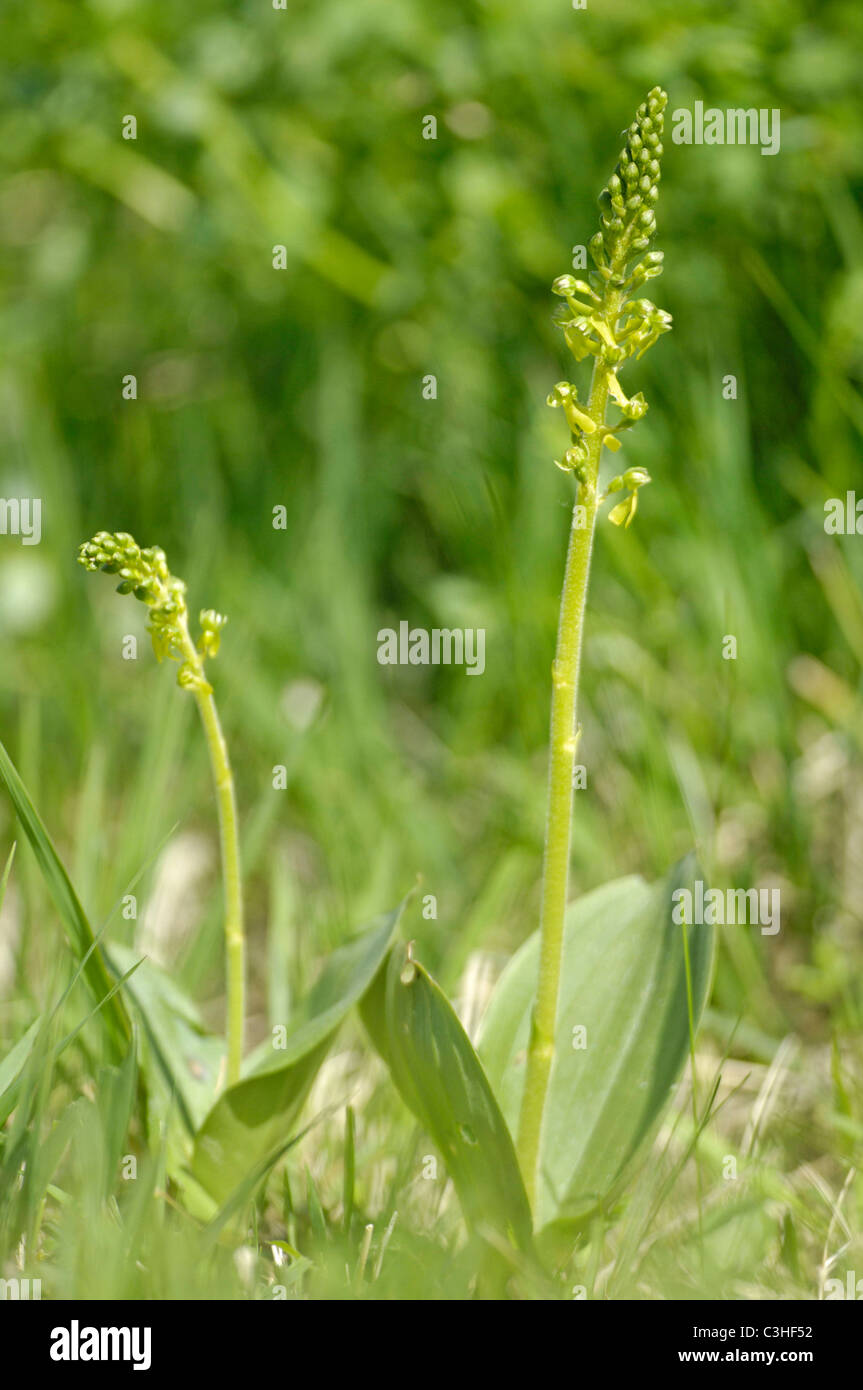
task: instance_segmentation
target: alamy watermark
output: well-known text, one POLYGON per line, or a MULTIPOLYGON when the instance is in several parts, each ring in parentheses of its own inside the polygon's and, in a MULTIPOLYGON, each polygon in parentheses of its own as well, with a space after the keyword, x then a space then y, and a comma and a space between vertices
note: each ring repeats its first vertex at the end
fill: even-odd
POLYGON ((760 145, 762 156, 776 155, 780 148, 781 113, 779 108, 732 108, 724 110, 717 108, 704 109, 704 103, 697 100, 692 111, 687 108, 678 108, 672 114, 672 140, 675 144, 716 145, 760 145))
POLYGON ((42 1279, 14 1278, 0 1278, 0 1301, 40 1301, 42 1296, 42 1279))
POLYGON ((823 1297, 825 1301, 843 1300, 856 1301, 863 1301, 863 1278, 858 1280, 855 1271, 848 1270, 844 1280, 837 1277, 827 1279, 824 1284, 823 1297))
POLYGON ((401 621, 398 630, 387 628, 377 632, 378 649, 376 658, 381 665, 465 665, 467 675, 479 675, 485 671, 485 629, 412 629, 407 621, 401 621))
POLYGON ((51 1336, 50 1358, 55 1361, 117 1361, 132 1362, 133 1370, 149 1370, 151 1363, 151 1329, 147 1327, 110 1327, 80 1326, 78 1319, 73 1319, 69 1327, 59 1326, 52 1329, 51 1336))
POLYGON ((679 925, 758 925, 763 935, 776 935, 780 930, 780 892, 778 888, 766 889, 706 889, 702 880, 695 880, 693 889, 679 888, 672 893, 672 921, 679 925))
POLYGON ((41 527, 42 503, 40 498, 0 498, 0 535, 11 535, 20 536, 23 545, 36 545, 40 543, 42 534, 41 527))
POLYGON ((863 534, 863 496, 859 500, 855 491, 847 491, 844 498, 831 498, 824 502, 824 529, 827 534, 863 534))

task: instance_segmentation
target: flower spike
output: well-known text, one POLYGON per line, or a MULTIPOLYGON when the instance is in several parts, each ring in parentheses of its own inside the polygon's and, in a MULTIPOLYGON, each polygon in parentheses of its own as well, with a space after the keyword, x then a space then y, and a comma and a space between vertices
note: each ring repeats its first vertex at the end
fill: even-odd
POLYGON ((209 608, 199 612, 200 633, 197 646, 190 637, 185 583, 170 573, 164 552, 158 547, 141 548, 130 534, 100 532, 79 547, 77 561, 89 572, 103 571, 120 579, 116 589, 123 594, 132 594, 149 608, 149 631, 157 660, 171 659, 179 664, 177 679, 179 686, 195 695, 207 743, 218 805, 225 905, 226 977, 226 1079, 229 1086, 239 1081, 243 1051, 245 980, 245 937, 238 825, 232 769, 211 686, 205 676, 205 659, 217 655, 221 631, 228 619, 209 608))
POLYGON ((148 628, 157 660, 171 659, 179 663, 178 684, 187 689, 211 689, 203 676, 203 660, 217 655, 221 631, 228 619, 212 610, 203 610, 200 615, 201 634, 196 647, 190 651, 185 583, 170 573, 164 551, 157 547, 141 548, 129 533, 110 533, 102 531, 79 547, 78 562, 91 573, 100 570, 118 577, 117 592, 124 594, 132 594, 150 609, 148 628))
MULTIPOLYGON (((595 486, 601 448, 617 451, 621 446, 620 432, 644 417, 648 407, 641 391, 628 398, 617 375, 628 358, 640 358, 671 326, 671 316, 648 299, 635 297, 644 284, 662 273, 663 253, 648 249, 655 232, 666 95, 658 86, 649 93, 626 132, 614 173, 600 195, 601 226, 588 245, 595 267, 587 281, 565 273, 553 281, 552 292, 562 300, 553 315, 576 362, 594 357, 594 386, 599 382, 600 394, 579 406, 575 385, 559 382, 548 396, 548 404, 564 408, 572 442, 557 466, 574 475, 580 484, 595 486), (605 401, 612 401, 622 416, 616 425, 605 424, 605 401), (594 449, 591 435, 599 441, 594 449), (601 395, 603 404, 594 408, 601 395)), ((629 525, 637 507, 637 489, 647 477, 630 489, 630 497, 616 505, 609 514, 613 523, 629 525)))

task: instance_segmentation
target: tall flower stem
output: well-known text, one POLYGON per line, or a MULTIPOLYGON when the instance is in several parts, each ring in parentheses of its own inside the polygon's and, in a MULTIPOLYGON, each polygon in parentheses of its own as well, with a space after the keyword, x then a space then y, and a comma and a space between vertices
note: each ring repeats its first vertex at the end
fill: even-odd
POLYGON ((185 621, 182 626, 184 658, 199 672, 201 680, 191 684, 204 730, 216 793, 218 810, 225 913, 227 1082, 229 1086, 239 1080, 244 1043, 245 999, 245 939, 238 820, 233 776, 227 747, 212 690, 204 676, 203 659, 191 639, 185 621))
POLYGON ((598 502, 598 475, 602 433, 608 397, 607 370, 599 363, 595 365, 587 415, 598 427, 590 439, 584 479, 579 488, 570 534, 561 603, 555 658, 553 662, 547 807, 540 923, 540 954, 538 987, 532 1023, 518 1135, 518 1153, 529 1201, 535 1208, 537 1169, 542 1122, 555 1048, 555 1037, 571 840, 574 771, 579 732, 576 725, 577 701, 586 605, 598 502))
POLYGON ((245 988, 245 949, 238 821, 233 778, 228 752, 212 690, 205 671, 205 661, 218 653, 221 629, 228 619, 211 609, 200 611, 199 620, 201 632, 197 645, 190 636, 185 583, 170 573, 164 552, 158 547, 141 548, 130 534, 101 532, 79 547, 78 562, 90 572, 103 571, 119 579, 118 592, 132 595, 149 608, 149 630, 157 660, 171 659, 179 664, 178 685, 194 694, 204 729, 217 799, 225 907, 226 988, 226 1079, 229 1086, 240 1079, 244 1037, 245 988))
POLYGON ((552 288, 566 303, 556 315, 575 360, 595 358, 587 406, 578 406, 576 388, 569 382, 557 383, 548 404, 564 407, 572 443, 559 467, 573 474, 579 484, 569 540, 552 680, 548 791, 540 920, 540 946, 537 989, 531 1023, 517 1142, 519 1161, 532 1210, 536 1213, 543 1123, 554 1060, 570 859, 575 761, 578 742, 577 702, 588 589, 595 528, 600 505, 609 493, 628 491, 628 496, 609 511, 610 521, 628 526, 636 512, 638 488, 651 480, 644 469, 634 467, 609 482, 605 495, 598 492, 602 447, 617 451, 621 446, 619 434, 643 416, 648 406, 641 394, 627 399, 618 379, 619 367, 632 355, 640 356, 671 324, 670 316, 646 299, 629 297, 661 272, 662 253, 654 252, 632 265, 647 249, 654 234, 666 94, 654 87, 630 124, 614 173, 600 197, 601 228, 589 244, 595 268, 588 283, 564 274, 552 288), (624 417, 613 428, 605 422, 611 400, 624 417))

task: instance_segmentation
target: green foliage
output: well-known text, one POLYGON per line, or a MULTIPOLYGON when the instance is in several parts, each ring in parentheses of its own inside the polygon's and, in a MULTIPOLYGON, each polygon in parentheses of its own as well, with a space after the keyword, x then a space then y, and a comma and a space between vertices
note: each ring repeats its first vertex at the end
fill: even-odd
POLYGON ((104 1141, 101 1147, 101 1177, 103 1197, 106 1202, 113 1193, 137 1099, 138 1070, 136 1050, 133 1039, 130 1043, 125 1057, 119 1066, 100 1069, 96 1079, 96 1100, 104 1141))
POLYGON ((120 998, 116 994, 89 922, 42 821, 5 747, 0 742, 0 774, 8 792, 21 826, 29 842, 66 933, 69 945, 82 968, 84 979, 95 1003, 100 1010, 106 1041, 114 1054, 125 1055, 130 1032, 128 1016, 120 998))
POLYGON ((174 1120, 181 1125, 186 1143, 194 1134, 211 1105, 225 1059, 225 1040, 207 1032, 196 1005, 167 973, 148 960, 141 961, 136 952, 112 942, 109 954, 114 965, 125 971, 137 964, 139 968, 124 987, 140 1022, 139 1048, 141 1067, 148 1081, 148 1125, 152 1142, 159 1142, 174 1120))
MULTIPOLYGON (((194 586, 235 619, 222 696, 242 801, 251 952, 249 1015, 259 1032, 289 1015, 269 1009, 264 939, 281 941, 279 989, 303 1000, 322 957, 422 871, 440 909, 411 923, 417 954, 468 1011, 535 921, 547 727, 543 683, 554 635, 569 482, 536 462, 555 453, 556 420, 539 407, 559 343, 545 303, 564 248, 590 236, 590 208, 620 145, 611 134, 657 75, 677 106, 782 108, 782 152, 663 143, 664 297, 676 328, 638 368, 652 427, 622 432, 618 476, 640 469, 662 485, 641 494, 642 528, 598 530, 582 697, 580 758, 603 774, 580 799, 571 873, 580 896, 626 868, 653 882, 695 842, 715 884, 782 884, 783 930, 777 941, 721 930, 714 990, 698 1039, 700 1190, 684 1095, 618 1207, 578 1240, 566 1269, 591 1297, 812 1299, 826 1250, 837 1271, 861 1266, 862 1178, 845 1179, 863 1140, 863 974, 857 937, 863 555, 858 537, 824 535, 823 502, 859 485, 863 295, 863 119, 858 90, 863 11, 849 0, 756 0, 745 8, 675 0, 573 9, 556 1, 455 9, 447 0, 299 0, 286 11, 193 4, 46 4, 4 17, 8 61, 0 78, 0 205, 5 331, 0 339, 0 495, 44 498, 42 544, 0 536, 0 726, 33 802, 43 809, 91 924, 111 921, 107 954, 117 966, 141 960, 117 901, 134 878, 143 918, 164 900, 167 854, 210 832, 207 752, 189 737, 187 701, 137 663, 116 660, 116 638, 140 613, 69 574, 71 547, 105 523, 160 538, 194 586), (405 616, 418 625, 487 627, 486 681, 440 667, 379 671, 373 633, 405 616), (138 113, 138 142, 119 139, 119 112, 138 113), (271 790, 272 762, 287 766, 289 796, 271 790), (721 637, 738 635, 739 660, 719 662, 721 637), (438 140, 418 138, 423 113, 438 113, 438 140), (272 271, 272 243, 287 243, 287 271, 272 271), (119 399, 127 372, 138 375, 138 400, 119 399), (424 373, 437 374, 438 400, 421 399, 424 373), (738 1182, 723 1179, 725 1156, 737 1156, 738 1182)), ((2 1099, 19 1104, 2 1128, 1 1256, 44 1278, 46 1297, 212 1298, 289 1297, 469 1298, 476 1272, 448 1193, 417 1180, 415 1132, 393 1088, 347 1030, 343 1062, 357 1088, 353 1223, 343 1232, 343 1116, 322 1121, 296 1149, 263 1185, 249 1230, 250 1275, 240 1276, 233 1241, 202 1243, 138 1111, 127 1138, 140 1172, 103 1202, 100 1123, 92 1095, 106 1027, 72 988, 43 1050, 33 1044, 81 951, 58 952, 58 917, 23 834, 0 928, 0 1064, 18 1075, 2 1099), (311 1227, 305 1165, 312 1169, 322 1219, 311 1227), (21 1184, 34 1219, 21 1247, 21 1184), (369 1255, 357 1279, 361 1233, 374 1224, 369 1255), (78 1030, 54 1067, 52 1047, 78 1030), (394 1210, 400 1215, 374 1275, 394 1210)), ((220 1008, 223 951, 216 875, 192 879, 189 855, 169 941, 173 980, 210 1021, 220 1008)), ((163 1086, 141 1022, 142 1087, 163 1086)), ((14 805, 0 804, 4 851, 16 836, 14 805)), ((138 1022, 132 993, 148 962, 118 992, 138 1022)))
POLYGON ((218 1099, 197 1130, 190 1168, 189 1199, 200 1208, 202 1195, 220 1207, 252 1171, 261 1179, 293 1136, 291 1128, 337 1032, 351 1008, 362 1000, 385 956, 403 909, 399 908, 379 920, 350 943, 336 950, 327 960, 319 978, 290 1023, 284 1037, 264 1048, 243 1079, 227 1089, 218 1099))
MULTIPOLYGON (((609 1206, 621 1189, 621 1182, 670 1100, 689 1052, 689 1016, 682 928, 672 921, 672 893, 692 880, 693 866, 684 864, 652 887, 636 876, 613 881, 575 901, 567 911, 554 1060, 540 1147, 537 1225, 578 1223, 599 1206, 609 1206)), ((525 1060, 539 955, 539 936, 536 932, 520 948, 501 976, 484 1017, 477 1047, 508 1124, 513 1125, 519 1114, 525 1079, 525 1060)), ((713 927, 691 924, 687 929, 692 971, 692 1024, 697 1027, 707 999, 715 941, 713 927)))
POLYGON ((8 1051, 0 1064, 0 1123, 5 1123, 14 1105, 17 1095, 17 1089, 13 1089, 19 1080, 29 1058, 41 1026, 41 1020, 37 1018, 18 1041, 8 1051))
POLYGON ((404 947, 396 946, 361 1007, 362 1016, 377 1049, 386 1062, 401 1097, 434 1140, 458 1193, 468 1224, 481 1235, 494 1233, 515 1251, 530 1251, 531 1216, 511 1137, 478 1058, 449 1001, 432 978, 404 947))

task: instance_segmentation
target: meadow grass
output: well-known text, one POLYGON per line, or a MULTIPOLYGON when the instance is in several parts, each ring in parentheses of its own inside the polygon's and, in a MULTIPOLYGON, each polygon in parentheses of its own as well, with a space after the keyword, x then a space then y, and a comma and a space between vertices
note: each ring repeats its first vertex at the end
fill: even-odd
MULTIPOLYGON (((642 365, 652 415, 627 451, 655 479, 626 538, 608 526, 598 534, 582 690, 583 758, 603 770, 580 804, 570 874, 582 893, 623 868, 654 877, 693 841, 720 883, 782 885, 784 927, 775 948, 749 932, 722 934, 714 991, 697 1046, 698 1179, 687 1081, 623 1205, 593 1222, 553 1291, 607 1297, 817 1298, 828 1271, 863 1270, 863 994, 860 969, 862 557, 855 539, 824 536, 822 503, 854 486, 859 465, 860 119, 846 56, 861 20, 847 5, 824 3, 804 42, 802 4, 756 5, 744 18, 693 3, 681 27, 678 5, 624 6, 593 18, 589 43, 551 3, 470 20, 464 49, 443 43, 449 5, 353 6, 299 6, 282 44, 253 21, 143 6, 136 36, 90 11, 82 43, 105 61, 83 73, 63 15, 49 44, 23 15, 10 22, 13 53, 39 73, 44 95, 29 126, 16 115, 21 92, 5 90, 2 152, 11 282, 2 352, 2 495, 43 495, 52 518, 41 547, 27 552, 3 537, 0 558, 0 732, 61 850, 93 925, 129 946, 137 926, 116 909, 134 879, 143 911, 170 870, 165 854, 181 835, 210 847, 210 869, 193 877, 189 840, 162 921, 176 977, 215 1028, 222 1016, 222 924, 206 754, 181 691, 116 652, 131 623, 73 567, 76 542, 105 523, 159 538, 196 591, 232 614, 231 657, 219 666, 219 701, 236 764, 248 892, 250 1042, 306 993, 321 958, 421 875, 440 906, 437 920, 409 919, 425 961, 470 1014, 537 918, 544 801, 547 677, 569 511, 555 470, 556 422, 543 405, 557 346, 546 290, 615 154, 609 133, 661 67, 674 106, 706 92, 713 104, 777 106, 790 114, 784 153, 672 150, 663 196, 664 296, 676 329, 642 365), (494 687, 444 672, 398 671, 384 681, 374 659, 376 630, 408 612, 416 623, 487 626, 494 687), (109 190, 96 178, 119 109, 144 113, 153 135, 134 154, 179 183, 186 197, 141 203, 139 169, 118 158, 109 190), (425 149, 416 134, 421 112, 478 100, 493 117, 487 137, 447 136, 425 149), (165 97, 163 59, 212 102, 207 119, 165 97), (285 287, 268 267, 300 200, 285 287), (122 406, 119 379, 138 366, 150 399, 122 406), (270 97, 273 80, 296 84, 290 112, 270 97), (421 401, 422 372, 438 373, 438 402, 421 401), (287 766, 288 792, 272 792, 272 764, 287 766), (737 663, 719 657, 726 632, 738 635, 737 663), (274 504, 288 505, 288 533, 270 527, 274 504), (738 375, 737 401, 721 399, 727 371, 738 375), (241 28, 246 66, 228 56, 241 28), (339 73, 342 97, 321 103, 339 73)), ((176 1208, 122 1074, 106 1080, 94 1022, 57 1050, 89 1012, 56 918, 28 845, 19 842, 3 908, 0 1060, 39 1018, 50 1019, 2 1134, 0 1272, 40 1274, 51 1297, 268 1297, 274 1284, 316 1297, 469 1297, 474 1278, 452 1189, 416 1180, 427 1147, 353 1023, 322 1072, 305 1114, 319 1120, 257 1195, 239 1255, 176 1208), (357 1112, 355 1215, 344 1234, 345 1104, 357 1112), (118 1152, 139 1155, 136 1184, 116 1177, 118 1152), (375 1226, 362 1278, 355 1277, 367 1224, 375 1226), (398 1212, 376 1279, 381 1239, 398 1212)), ((20 833, 4 801, 0 862, 20 833)))

